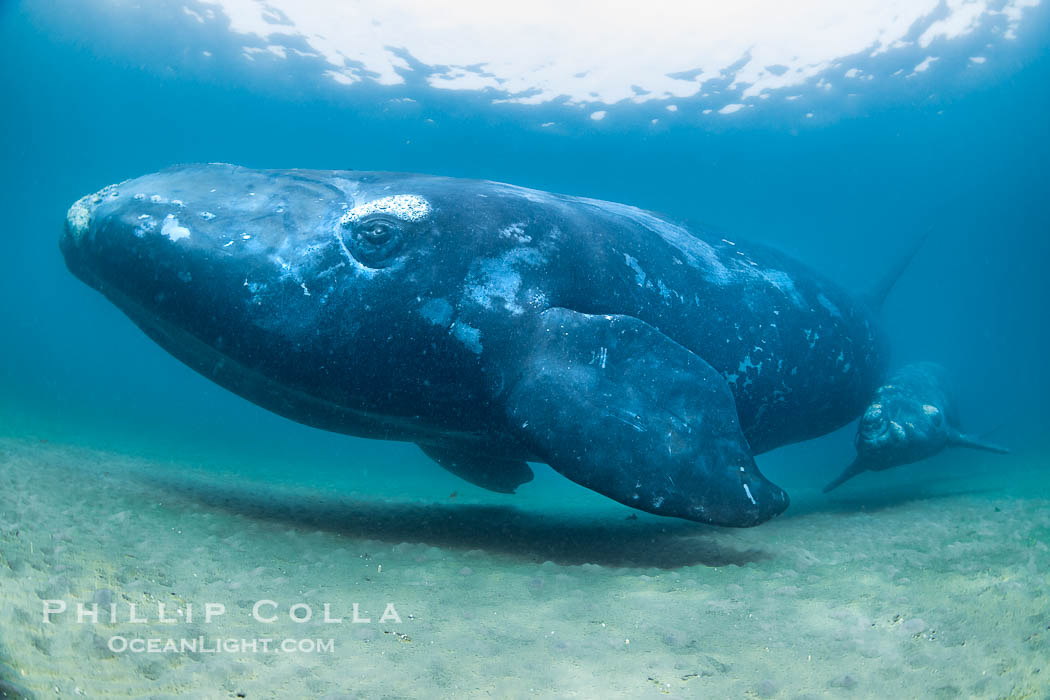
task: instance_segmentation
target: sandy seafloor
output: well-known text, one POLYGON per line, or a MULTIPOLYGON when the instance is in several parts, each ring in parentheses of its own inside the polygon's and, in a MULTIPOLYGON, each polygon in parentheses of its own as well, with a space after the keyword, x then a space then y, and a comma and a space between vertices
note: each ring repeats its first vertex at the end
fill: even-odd
POLYGON ((453 494, 423 485, 397 485, 397 474, 381 473, 344 489, 201 469, 188 464, 23 437, 0 439, 0 677, 9 696, 56 697, 345 698, 478 697, 887 698, 1050 698, 1050 509, 1044 464, 1036 460, 1005 481, 988 456, 958 452, 983 478, 892 486, 858 499, 877 479, 831 498, 795 490, 790 514, 750 530, 725 530, 647 516, 628 519, 629 510, 543 473, 514 497, 491 495, 465 485, 453 494), (135 638, 333 639, 331 653, 112 653, 107 644, 113 635, 135 638), (118 604, 118 623, 78 624, 72 611, 42 623, 44 599, 118 604), (193 624, 157 622, 158 602, 180 611, 189 602, 197 611, 193 624), (280 621, 264 625, 250 616, 257 600, 279 601, 280 621), (296 624, 286 617, 290 604, 311 604, 315 620, 296 624), (199 620, 206 602, 224 603, 228 612, 208 625, 199 620), (403 622, 377 622, 387 602, 393 602, 403 622), (128 622, 128 602, 149 619, 144 625, 128 622), (353 602, 372 623, 349 623, 353 602), (343 624, 320 622, 324 602, 343 624))

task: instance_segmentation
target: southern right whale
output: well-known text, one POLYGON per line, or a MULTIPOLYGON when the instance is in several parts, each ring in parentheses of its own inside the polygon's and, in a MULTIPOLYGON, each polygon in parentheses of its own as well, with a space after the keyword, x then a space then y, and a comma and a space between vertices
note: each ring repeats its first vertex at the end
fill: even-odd
POLYGON ((860 419, 855 440, 857 457, 843 473, 824 488, 825 494, 865 471, 880 471, 926 459, 937 454, 947 447, 967 447, 1005 454, 1008 450, 964 434, 959 430, 957 412, 946 369, 934 362, 920 362, 901 367, 877 390, 875 399, 860 419))
POLYGON ((415 442, 443 467, 480 486, 508 493, 532 477, 527 461, 546 462, 568 478, 636 509, 720 525, 753 526, 778 514, 789 505, 786 493, 761 475, 753 455, 838 429, 859 415, 886 374, 885 343, 870 306, 804 265, 770 248, 703 232, 669 218, 623 204, 555 194, 500 183, 401 173, 250 169, 223 164, 178 166, 115 185, 83 198, 70 207, 60 244, 69 269, 116 304, 161 346, 205 376, 265 408, 307 425, 364 437, 415 442))

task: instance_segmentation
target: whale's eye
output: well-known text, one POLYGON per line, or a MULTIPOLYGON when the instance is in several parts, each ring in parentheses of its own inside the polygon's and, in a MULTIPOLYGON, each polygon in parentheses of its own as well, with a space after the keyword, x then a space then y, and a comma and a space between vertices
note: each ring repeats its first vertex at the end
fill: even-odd
POLYGON ((394 234, 394 228, 390 223, 383 221, 373 221, 358 227, 358 235, 371 244, 377 245, 381 245, 389 241, 394 234))
POLYGON ((352 256, 367 267, 379 268, 387 266, 400 248, 403 241, 403 232, 402 225, 391 217, 381 216, 374 216, 355 221, 343 221, 342 240, 352 256))

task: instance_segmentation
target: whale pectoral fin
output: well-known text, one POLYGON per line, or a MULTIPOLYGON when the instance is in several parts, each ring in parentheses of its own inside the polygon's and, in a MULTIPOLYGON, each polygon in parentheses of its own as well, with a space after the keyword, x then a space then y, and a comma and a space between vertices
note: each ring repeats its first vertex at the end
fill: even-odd
POLYGON ((419 446, 425 454, 451 473, 477 486, 500 493, 514 493, 519 486, 532 480, 534 475, 527 463, 521 460, 494 458, 457 449, 420 444, 419 446))
POLYGON ((955 431, 949 438, 948 445, 952 447, 962 447, 981 450, 1001 454, 1010 454, 1010 449, 992 443, 988 443, 976 438, 955 431))
POLYGON ((859 457, 850 465, 835 479, 823 488, 823 493, 827 493, 837 488, 854 477, 863 472, 869 470, 862 463, 859 457))
POLYGON ((540 458, 569 479, 620 502, 648 512, 726 526, 753 526, 781 513, 788 505, 788 496, 759 472, 739 424, 734 398, 723 377, 705 361, 649 325, 633 317, 588 315, 555 307, 543 313, 520 373, 520 379, 510 388, 506 402, 509 428, 540 458))

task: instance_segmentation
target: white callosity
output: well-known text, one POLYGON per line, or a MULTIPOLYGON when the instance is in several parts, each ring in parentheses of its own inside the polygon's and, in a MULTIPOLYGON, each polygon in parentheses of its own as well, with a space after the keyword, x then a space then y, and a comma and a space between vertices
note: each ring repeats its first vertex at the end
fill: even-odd
POLYGON ((86 233, 89 227, 91 218, 91 208, 100 203, 106 198, 117 198, 120 194, 118 188, 122 183, 117 183, 106 187, 93 194, 84 196, 72 205, 67 213, 67 221, 70 232, 74 238, 79 239, 86 233))
POLYGON ((343 225, 356 223, 369 216, 379 214, 385 214, 403 221, 417 222, 426 218, 431 213, 431 206, 425 198, 414 194, 400 194, 380 198, 358 205, 347 211, 340 220, 343 225))
POLYGON ((90 211, 85 201, 88 197, 79 200, 71 206, 67 214, 67 219, 69 230, 75 239, 82 237, 87 230, 90 224, 90 211))

